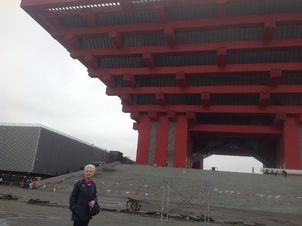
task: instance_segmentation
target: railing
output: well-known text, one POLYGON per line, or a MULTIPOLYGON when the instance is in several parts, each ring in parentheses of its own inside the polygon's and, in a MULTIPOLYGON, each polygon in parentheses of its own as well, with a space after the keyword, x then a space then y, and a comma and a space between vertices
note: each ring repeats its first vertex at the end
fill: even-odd
POLYGON ((283 174, 290 175, 302 175, 302 170, 285 169, 273 168, 262 168, 260 169, 262 173, 267 174, 280 174, 285 175, 283 174))

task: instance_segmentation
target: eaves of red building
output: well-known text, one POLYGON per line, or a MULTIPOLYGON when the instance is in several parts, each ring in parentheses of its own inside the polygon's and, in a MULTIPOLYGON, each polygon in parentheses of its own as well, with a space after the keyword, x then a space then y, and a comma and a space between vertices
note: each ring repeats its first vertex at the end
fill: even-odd
POLYGON ((124 112, 131 113, 131 117, 135 122, 132 127, 139 132, 136 164, 155 164, 159 166, 189 167, 202 168, 204 158, 213 154, 253 156, 266 166, 290 169, 302 169, 302 0, 128 0, 22 0, 21 7, 71 53, 71 57, 78 60, 87 67, 89 76, 93 78, 99 78, 107 87, 106 94, 120 97, 124 112))

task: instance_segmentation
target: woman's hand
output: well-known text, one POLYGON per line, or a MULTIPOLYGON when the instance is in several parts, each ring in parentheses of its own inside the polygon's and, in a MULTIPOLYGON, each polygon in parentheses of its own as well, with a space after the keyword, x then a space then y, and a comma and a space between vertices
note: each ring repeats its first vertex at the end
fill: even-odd
POLYGON ((91 209, 95 204, 95 201, 93 200, 88 203, 88 204, 91 209))

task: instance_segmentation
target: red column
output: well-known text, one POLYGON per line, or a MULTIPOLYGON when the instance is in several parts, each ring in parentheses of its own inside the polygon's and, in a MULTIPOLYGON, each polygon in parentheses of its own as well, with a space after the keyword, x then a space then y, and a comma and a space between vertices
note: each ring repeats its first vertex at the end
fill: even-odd
POLYGON ((287 117, 285 123, 284 121, 283 142, 283 167, 286 169, 295 169, 300 170, 300 163, 299 142, 299 125, 298 121, 296 117, 287 117))
POLYGON ((169 121, 166 115, 159 115, 157 122, 158 122, 157 127, 156 137, 155 156, 155 162, 157 166, 164 166, 166 165, 167 157, 168 139, 169 121))
POLYGON ((147 165, 148 163, 149 142, 150 138, 150 120, 148 116, 149 115, 141 115, 140 117, 139 124, 139 128, 138 132, 139 132, 138 138, 137 149, 136 164, 138 164, 147 165))
POLYGON ((177 115, 176 118, 175 138, 174 153, 174 165, 172 166, 179 168, 184 168, 186 167, 188 142, 188 121, 186 117, 186 115, 177 115))

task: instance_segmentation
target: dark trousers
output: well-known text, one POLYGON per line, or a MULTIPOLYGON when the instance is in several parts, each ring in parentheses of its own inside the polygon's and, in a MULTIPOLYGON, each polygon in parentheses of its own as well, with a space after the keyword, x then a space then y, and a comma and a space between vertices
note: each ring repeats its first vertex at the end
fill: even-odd
POLYGON ((89 220, 87 221, 74 221, 74 222, 73 226, 88 226, 89 222, 89 220))

